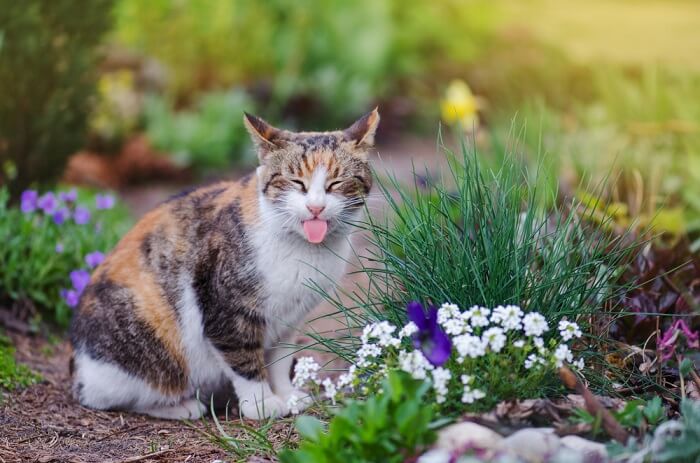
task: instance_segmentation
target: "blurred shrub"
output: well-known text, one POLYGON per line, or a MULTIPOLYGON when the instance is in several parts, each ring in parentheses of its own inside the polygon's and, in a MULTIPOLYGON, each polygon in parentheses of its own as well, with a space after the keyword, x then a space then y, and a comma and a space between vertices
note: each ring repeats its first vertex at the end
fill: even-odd
POLYGON ((193 110, 176 112, 166 99, 156 96, 149 96, 145 102, 144 115, 147 134, 156 149, 169 153, 178 164, 204 170, 229 167, 244 160, 249 140, 242 122, 243 111, 254 112, 253 103, 244 91, 237 90, 226 92, 216 92, 204 94, 193 110))
POLYGON ((0 187, 0 242, 4 243, 0 248, 0 303, 15 304, 30 306, 37 316, 43 316, 65 327, 71 318, 70 299, 63 288, 74 286, 71 291, 80 290, 79 276, 95 261, 95 255, 86 257, 95 251, 108 252, 116 243, 129 226, 128 215, 123 207, 115 205, 111 196, 93 194, 86 191, 74 191, 57 193, 47 192, 41 195, 32 189, 22 193, 21 203, 18 207, 8 206, 8 190, 0 187), (76 269, 79 273, 71 274, 76 269))
POLYGON ((296 117, 301 112, 316 116, 320 124, 331 127, 364 111, 376 99, 401 93, 409 86, 414 94, 436 94, 424 78, 445 67, 444 62, 462 63, 474 56, 490 27, 492 7, 483 0, 443 0, 433 3, 414 0, 361 0, 354 2, 314 0, 257 2, 250 0, 194 0, 187 2, 168 0, 121 0, 117 7, 116 40, 162 61, 171 70, 170 95, 186 100, 196 91, 235 84, 255 87, 262 99, 270 102, 269 114, 276 110, 296 117))
POLYGON ((98 140, 108 147, 113 147, 120 144, 137 126, 142 109, 141 98, 135 87, 135 78, 133 70, 122 69, 117 71, 105 73, 100 76, 97 86, 97 96, 89 122, 89 126, 91 138, 98 140))
POLYGON ((82 3, 78 6, 71 0, 24 0, 20 1, 4 1, 0 10, 0 183, 9 183, 11 191, 16 194, 33 181, 48 182, 59 176, 68 156, 81 146, 86 126, 86 118, 94 84, 93 72, 96 56, 95 50, 102 34, 109 28, 113 0, 98 0, 82 3))

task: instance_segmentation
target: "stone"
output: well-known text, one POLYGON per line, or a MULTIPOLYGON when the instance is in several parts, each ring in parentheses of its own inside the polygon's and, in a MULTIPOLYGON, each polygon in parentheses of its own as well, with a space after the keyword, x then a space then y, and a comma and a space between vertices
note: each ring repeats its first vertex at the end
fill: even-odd
POLYGON ((503 438, 501 435, 486 427, 472 422, 465 421, 448 426, 438 432, 438 438, 434 448, 450 451, 463 450, 473 448, 488 450, 496 449, 503 438))
POLYGON ((586 459, 592 459, 596 461, 606 461, 608 458, 608 454, 606 446, 601 443, 585 439, 581 437, 573 435, 569 435, 561 438, 560 441, 561 445, 567 448, 575 451, 580 454, 586 459))
POLYGON ((499 445, 499 449, 515 455, 531 463, 538 463, 546 461, 557 453, 561 445, 559 437, 551 431, 551 428, 526 428, 518 431, 503 439, 499 445))

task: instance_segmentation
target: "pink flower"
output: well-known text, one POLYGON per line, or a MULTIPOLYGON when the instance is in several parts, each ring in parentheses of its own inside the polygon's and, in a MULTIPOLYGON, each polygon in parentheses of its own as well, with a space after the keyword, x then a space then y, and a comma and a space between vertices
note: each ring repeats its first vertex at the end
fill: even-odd
POLYGON ((659 348, 662 354, 662 360, 666 361, 673 357, 678 346, 678 341, 681 334, 683 335, 687 347, 696 349, 700 347, 700 333, 692 331, 683 319, 677 319, 672 325, 663 335, 659 342, 659 348))

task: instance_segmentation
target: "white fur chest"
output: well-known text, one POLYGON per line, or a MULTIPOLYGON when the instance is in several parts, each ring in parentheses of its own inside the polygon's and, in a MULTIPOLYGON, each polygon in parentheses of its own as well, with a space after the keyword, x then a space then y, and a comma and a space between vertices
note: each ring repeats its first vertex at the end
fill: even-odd
POLYGON ((265 344, 268 347, 284 338, 288 333, 295 331, 308 313, 320 303, 322 297, 310 286, 313 282, 325 288, 329 288, 343 276, 345 269, 345 261, 350 249, 347 239, 343 238, 334 239, 330 244, 317 245, 308 243, 297 236, 282 236, 269 230, 257 230, 253 241, 255 245, 257 266, 263 280, 264 296, 261 301, 266 316, 267 328, 265 344))

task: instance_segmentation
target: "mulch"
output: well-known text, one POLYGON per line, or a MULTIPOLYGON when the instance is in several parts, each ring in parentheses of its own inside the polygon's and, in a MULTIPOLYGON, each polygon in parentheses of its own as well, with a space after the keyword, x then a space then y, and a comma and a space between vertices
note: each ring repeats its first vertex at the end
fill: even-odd
MULTIPOLYGON (((210 417, 190 424, 176 421, 165 421, 128 413, 95 411, 81 406, 70 394, 69 359, 71 354, 68 342, 64 341, 52 346, 43 338, 13 334, 18 359, 42 375, 44 381, 26 389, 10 393, 4 392, 0 401, 0 463, 51 462, 71 462, 75 463, 98 462, 124 463, 133 462, 211 462, 218 459, 230 462, 231 456, 212 443, 204 433, 217 434, 210 417)), ((233 435, 235 430, 228 429, 233 435)))

